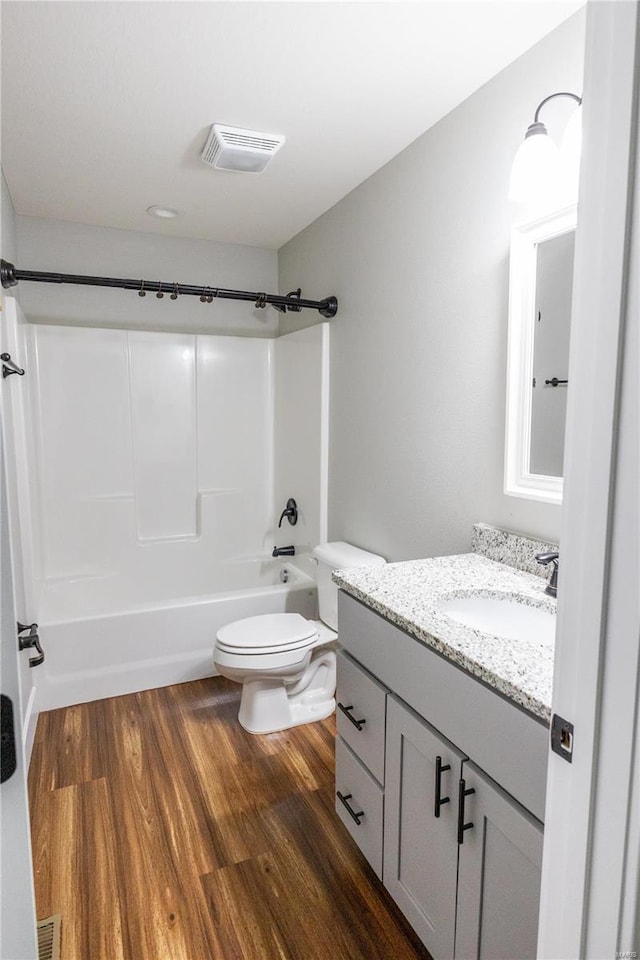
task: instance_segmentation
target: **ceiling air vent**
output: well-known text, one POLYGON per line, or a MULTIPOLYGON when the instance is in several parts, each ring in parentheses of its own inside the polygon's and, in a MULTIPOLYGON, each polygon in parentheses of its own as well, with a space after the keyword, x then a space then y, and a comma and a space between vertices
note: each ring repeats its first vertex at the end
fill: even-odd
POLYGON ((203 161, 214 168, 232 171, 258 173, 263 171, 269 162, 285 141, 285 136, 260 132, 218 124, 213 124, 201 155, 203 161))

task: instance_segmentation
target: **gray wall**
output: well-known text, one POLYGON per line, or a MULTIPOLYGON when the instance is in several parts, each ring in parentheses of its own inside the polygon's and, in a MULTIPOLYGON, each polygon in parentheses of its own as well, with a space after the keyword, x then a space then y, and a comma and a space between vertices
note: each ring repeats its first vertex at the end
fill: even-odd
MULTIPOLYGON (((469 550, 472 523, 479 520, 554 541, 558 539, 561 508, 503 495, 509 237, 513 218, 523 216, 507 199, 511 162, 539 100, 557 90, 582 91, 584 16, 582 11, 517 60, 279 251, 280 290, 301 285, 339 296, 339 316, 331 322, 331 396, 329 538, 347 540, 396 560, 469 550)), ((307 313, 283 317, 282 332, 313 320, 307 313)))
MULTIPOLYGON (((23 216, 16 216, 18 266, 23 269, 202 284, 261 292, 274 292, 277 286, 277 252, 254 247, 138 232, 23 216)), ((217 300, 210 304, 202 304, 198 297, 187 296, 172 302, 166 294, 161 301, 152 293, 140 299, 135 292, 88 287, 25 283, 19 285, 22 306, 29 321, 98 326, 257 336, 276 336, 279 316, 272 308, 258 310, 250 303, 217 300)))
POLYGON ((2 258, 10 262, 14 262, 16 257, 16 228, 14 208, 12 202, 4 176, 4 172, 1 172, 0 179, 1 196, 0 197, 0 224, 1 228, 0 239, 0 251, 2 258))

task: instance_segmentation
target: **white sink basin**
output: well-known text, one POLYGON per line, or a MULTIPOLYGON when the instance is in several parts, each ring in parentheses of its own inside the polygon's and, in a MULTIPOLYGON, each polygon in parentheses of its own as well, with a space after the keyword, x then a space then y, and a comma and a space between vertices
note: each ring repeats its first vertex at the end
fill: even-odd
POLYGON ((482 632, 511 640, 538 643, 552 643, 555 635, 556 619, 555 614, 541 608, 524 604, 509 596, 502 598, 479 596, 444 599, 440 605, 440 611, 452 620, 482 632))

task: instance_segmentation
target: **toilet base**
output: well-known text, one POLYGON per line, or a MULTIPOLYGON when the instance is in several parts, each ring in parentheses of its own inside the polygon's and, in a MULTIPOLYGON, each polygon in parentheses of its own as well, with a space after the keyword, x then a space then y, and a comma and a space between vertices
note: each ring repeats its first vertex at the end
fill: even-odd
POLYGON ((299 725, 324 719, 335 711, 336 654, 334 649, 319 649, 312 657, 302 678, 291 684, 287 684, 281 679, 260 678, 255 680, 244 680, 238 719, 243 729, 252 734, 265 734, 285 730, 299 725))

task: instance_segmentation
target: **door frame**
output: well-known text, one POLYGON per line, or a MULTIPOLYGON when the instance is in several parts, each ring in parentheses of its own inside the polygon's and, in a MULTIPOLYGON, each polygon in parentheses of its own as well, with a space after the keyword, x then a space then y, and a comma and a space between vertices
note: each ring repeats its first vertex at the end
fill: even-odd
POLYGON ((35 900, 27 784, 28 761, 25 754, 23 739, 23 699, 19 675, 18 649, 14 603, 12 558, 9 540, 9 518, 2 420, 0 416, 0 608, 1 680, 2 692, 12 700, 16 762, 16 769, 0 787, 0 955, 15 960, 36 960, 38 953, 37 949, 35 900))
MULTIPOLYGON (((2 416, 5 474, 8 511, 8 534, 10 541, 13 587, 14 611, 17 620, 29 624, 39 619, 37 598, 35 557, 37 552, 31 492, 36 482, 34 475, 35 459, 29 456, 28 445, 30 415, 29 402, 29 377, 35 376, 35 365, 29 363, 27 323, 17 298, 4 294, 0 314, 0 338, 2 345, 27 370, 24 377, 10 377, 3 381, 2 416)), ((39 711, 38 704, 38 689, 28 665, 29 654, 22 652, 18 664, 21 693, 21 714, 23 743, 27 764, 30 760, 39 711)))
POLYGON ((639 691, 638 440, 638 335, 640 264, 640 175, 638 169, 638 89, 640 74, 640 8, 637 2, 588 3, 584 99, 585 146, 582 163, 574 278, 563 514, 553 712, 575 724, 572 763, 551 752, 549 761, 538 952, 539 958, 600 958, 640 950, 637 929, 638 859, 640 855, 639 691))

